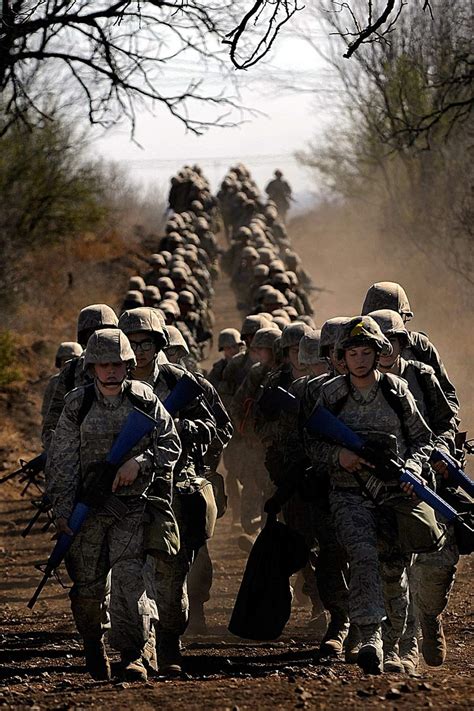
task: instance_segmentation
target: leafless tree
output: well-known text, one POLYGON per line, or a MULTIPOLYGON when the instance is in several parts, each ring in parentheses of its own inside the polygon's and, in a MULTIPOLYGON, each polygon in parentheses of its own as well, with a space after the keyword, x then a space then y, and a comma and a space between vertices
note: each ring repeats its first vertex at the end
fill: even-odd
MULTIPOLYGON (((427 22, 414 5, 399 17, 397 28, 389 39, 360 46, 350 63, 334 54, 329 58, 336 78, 334 87, 338 92, 338 119, 324 138, 320 137, 300 157, 305 164, 316 169, 332 189, 350 198, 364 199, 380 205, 384 216, 384 230, 393 243, 417 250, 460 275, 467 284, 474 285, 474 270, 472 218, 472 173, 474 136, 472 82, 472 50, 471 13, 469 0, 432 0, 432 15, 427 22)), ((334 32, 343 33, 340 17, 332 15, 328 18, 334 32)), ((366 3, 359 0, 358 6, 361 10, 366 3)))
POLYGON ((232 122, 237 103, 221 79, 225 66, 224 30, 237 21, 240 3, 229 0, 211 0, 205 3, 193 0, 107 1, 101 0, 4 0, 0 2, 1 13, 0 58, 0 89, 3 97, 1 130, 5 132, 10 124, 18 119, 29 120, 46 112, 47 101, 58 97, 85 110, 91 123, 107 127, 125 116, 134 128, 137 111, 145 105, 165 107, 191 131, 201 133, 210 125, 226 125, 232 122), (205 108, 212 107, 213 111, 206 114, 205 108), (209 87, 209 75, 214 79, 209 87))

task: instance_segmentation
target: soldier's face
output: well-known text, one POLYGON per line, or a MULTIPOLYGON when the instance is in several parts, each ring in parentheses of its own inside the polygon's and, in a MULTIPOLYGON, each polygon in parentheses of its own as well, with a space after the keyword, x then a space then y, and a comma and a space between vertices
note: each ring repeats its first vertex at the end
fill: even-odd
POLYGON ((399 357, 401 353, 401 344, 399 338, 395 336, 390 336, 389 340, 392 346, 393 351, 391 355, 387 356, 381 355, 379 361, 381 367, 385 369, 389 369, 397 362, 399 357))
POLYGON ((255 360, 265 365, 270 365, 273 359, 273 351, 269 348, 262 347, 253 349, 252 350, 256 357, 255 360))
POLYGON ((373 348, 366 346, 359 346, 348 349, 345 353, 345 358, 346 366, 350 374, 358 378, 366 377, 373 369, 376 357, 376 353, 373 348))
POLYGON ((94 370, 99 388, 103 394, 112 396, 120 392, 122 384, 126 376, 126 364, 120 361, 118 362, 101 363, 94 364, 94 370))
POLYGON ((224 346, 223 349, 223 353, 225 358, 228 359, 232 358, 235 355, 240 352, 240 345, 235 345, 231 346, 224 346))
POLYGON ((152 363, 155 357, 157 352, 155 343, 150 333, 146 332, 129 333, 129 340, 132 348, 135 354, 138 368, 144 368, 152 363))
POLYGON ((301 370, 305 369, 305 366, 301 365, 298 358, 299 352, 299 346, 290 346, 288 350, 288 358, 290 363, 293 368, 297 370, 301 370))
POLYGON ((309 369, 311 374, 316 377, 317 377, 328 372, 328 366, 326 362, 324 361, 319 361, 317 362, 309 365, 309 369))

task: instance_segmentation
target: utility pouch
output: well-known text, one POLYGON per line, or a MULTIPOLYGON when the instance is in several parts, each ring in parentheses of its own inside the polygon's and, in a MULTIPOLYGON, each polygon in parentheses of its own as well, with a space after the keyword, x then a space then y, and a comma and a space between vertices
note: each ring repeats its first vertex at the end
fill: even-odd
POLYGON ((112 494, 108 497, 107 497, 103 505, 105 512, 114 516, 117 520, 121 520, 128 514, 130 509, 124 499, 113 494, 112 494))
POLYGON ((190 477, 185 480, 177 483, 175 487, 175 496, 179 497, 179 503, 185 531, 185 538, 196 551, 213 535, 217 517, 217 506, 213 486, 207 479, 200 477, 190 477))
POLYGON ((211 484, 213 488, 215 500, 217 508, 217 518, 221 518, 226 513, 228 500, 226 492, 224 477, 217 471, 210 470, 206 472, 206 478, 211 484))
POLYGON ((161 498, 154 496, 148 496, 146 503, 144 519, 144 547, 145 553, 159 559, 175 556, 179 552, 181 543, 179 527, 172 509, 168 502, 161 498))
POLYGON ((410 498, 401 498, 395 501, 391 502, 390 506, 394 511, 397 524, 399 545, 403 553, 421 553, 439 550, 445 541, 446 529, 436 518, 434 510, 423 501, 415 501, 410 498))

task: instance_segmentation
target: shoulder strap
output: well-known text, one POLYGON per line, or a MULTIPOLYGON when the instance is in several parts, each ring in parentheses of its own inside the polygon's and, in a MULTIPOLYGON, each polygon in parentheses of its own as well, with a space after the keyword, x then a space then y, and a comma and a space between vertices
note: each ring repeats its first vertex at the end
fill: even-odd
POLYGON ((90 410, 95 399, 95 391, 94 386, 95 385, 91 384, 85 387, 83 400, 80 406, 77 419, 80 428, 86 417, 90 410))
POLYGON ((428 391, 427 384, 422 371, 418 368, 412 364, 411 365, 414 372, 417 383, 423 395, 425 402, 427 401, 428 397, 428 391))
POLYGON ((65 381, 66 393, 70 392, 75 386, 75 381, 78 362, 77 356, 71 363, 66 373, 65 381))
MULTIPOLYGON (((347 392, 338 399, 335 403, 331 404, 331 410, 334 415, 339 416, 340 413, 349 396, 350 390, 350 383, 348 383, 348 387, 347 392)), ((350 376, 347 376, 348 381, 350 376)))
POLYGON ((170 391, 174 389, 178 381, 177 376, 173 373, 168 364, 164 363, 165 364, 160 364, 159 372, 163 377, 167 386, 170 391))
POLYGON ((381 392, 387 403, 395 413, 399 419, 403 435, 406 440, 407 436, 403 407, 400 399, 395 392, 391 389, 390 384, 384 373, 380 373, 380 377, 379 384, 381 392))
POLYGON ((152 400, 148 401, 144 400, 136 395, 132 391, 132 386, 130 381, 125 384, 125 394, 128 399, 132 405, 138 409, 143 411, 147 413, 152 410, 154 406, 154 402, 152 400))

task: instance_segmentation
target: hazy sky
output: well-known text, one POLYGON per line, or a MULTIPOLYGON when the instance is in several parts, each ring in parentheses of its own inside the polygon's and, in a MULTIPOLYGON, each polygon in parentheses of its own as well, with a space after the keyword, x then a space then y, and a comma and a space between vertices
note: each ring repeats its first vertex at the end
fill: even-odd
MULTIPOLYGON (((241 160, 250 168, 258 184, 262 187, 271 177, 274 169, 280 168, 288 178, 296 193, 316 188, 303 168, 298 165, 293 155, 296 150, 304 148, 306 142, 320 129, 324 116, 318 109, 315 97, 307 93, 301 94, 286 90, 274 77, 278 77, 292 86, 299 79, 325 81, 328 73, 323 61, 303 41, 289 37, 282 37, 271 54, 271 65, 259 65, 245 73, 239 72, 239 80, 243 86, 241 100, 243 105, 267 114, 250 119, 236 128, 210 129, 204 136, 196 136, 185 130, 182 124, 164 109, 158 109, 155 116, 141 112, 135 136, 142 149, 131 142, 128 127, 124 125, 96 139, 94 148, 104 156, 123 164, 134 178, 144 185, 153 184, 167 190, 170 176, 183 164, 199 161, 215 188, 231 163, 241 160)), ((189 78, 199 78, 199 72, 190 64, 189 78)))

